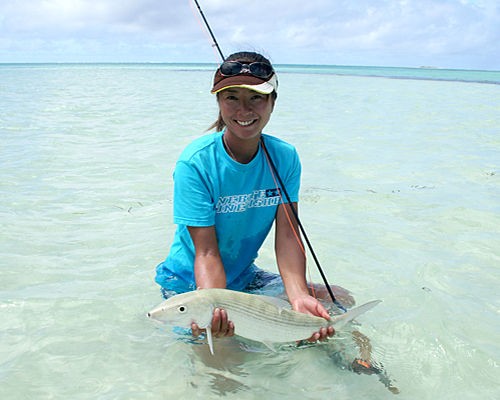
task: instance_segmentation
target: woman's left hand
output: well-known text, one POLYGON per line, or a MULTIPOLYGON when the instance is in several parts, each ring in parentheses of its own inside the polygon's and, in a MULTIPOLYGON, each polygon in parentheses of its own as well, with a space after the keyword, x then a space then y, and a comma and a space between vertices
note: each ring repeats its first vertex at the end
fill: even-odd
MULTIPOLYGON (((320 317, 330 320, 330 316, 324 306, 315 298, 309 295, 305 295, 295 299, 291 302, 293 310, 303 313, 320 317)), ((322 328, 317 332, 313 333, 311 337, 307 340, 311 342, 322 341, 326 340, 330 337, 334 335, 335 331, 333 327, 331 326, 327 328, 322 328)))

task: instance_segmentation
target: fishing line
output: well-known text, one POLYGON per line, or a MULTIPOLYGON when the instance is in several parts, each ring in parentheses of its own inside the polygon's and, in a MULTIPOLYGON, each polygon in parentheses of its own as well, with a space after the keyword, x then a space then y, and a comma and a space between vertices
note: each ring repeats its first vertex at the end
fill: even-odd
MULTIPOLYGON (((269 154, 265 150, 264 152, 265 158, 268 163, 271 174, 281 202, 283 205, 283 210, 298 245, 305 258, 306 256, 306 252, 302 241, 293 223, 289 212, 284 199, 282 195, 282 190, 279 189, 280 185, 277 181, 275 174, 271 166, 269 154)), ((314 285, 311 278, 310 269, 306 268, 308 273, 310 290, 313 297, 317 298, 314 285)), ((294 206, 290 203, 288 203, 290 208, 294 206)))
POLYGON ((274 163, 271 158, 267 149, 265 145, 263 136, 261 136, 261 144, 268 161, 271 167, 271 171, 275 174, 289 204, 295 219, 305 240, 321 276, 330 296, 333 302, 338 308, 344 312, 347 311, 343 305, 339 303, 336 299, 334 294, 321 266, 314 250, 305 230, 300 220, 297 212, 293 206, 290 197, 280 176, 274 163))
MULTIPOLYGON (((295 209, 292 205, 289 195, 277 170, 265 146, 263 137, 261 135, 261 144, 271 169, 272 174, 276 176, 283 192, 289 204, 295 219, 306 242, 312 256, 318 269, 329 294, 333 302, 338 308, 344 312, 347 311, 336 299, 329 283, 325 275, 308 237, 295 209)), ((224 56, 209 24, 197 0, 193 0, 197 7, 207 29, 212 39, 214 45, 217 49, 223 61, 226 60, 224 56)), ((292 230, 294 230, 293 225, 292 226, 292 230)))
POLYGON ((195 4, 191 0, 187 0, 194 18, 199 25, 200 31, 203 32, 208 42, 209 42, 213 52, 214 58, 216 61, 217 64, 220 57, 211 37, 201 17, 199 12, 196 8, 195 4))
POLYGON ((225 60, 225 58, 216 39, 208 22, 197 0, 193 0, 195 3, 208 31, 213 41, 213 47, 214 45, 217 49, 223 61, 225 60))

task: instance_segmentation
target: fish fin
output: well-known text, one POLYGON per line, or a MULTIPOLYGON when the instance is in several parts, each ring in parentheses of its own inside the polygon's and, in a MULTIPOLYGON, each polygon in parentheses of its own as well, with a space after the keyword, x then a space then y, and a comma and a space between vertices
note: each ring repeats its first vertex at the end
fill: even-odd
POLYGON ((331 318, 330 324, 336 328, 340 328, 348 322, 352 320, 371 309, 377 305, 382 301, 380 300, 374 300, 352 309, 351 309, 345 313, 335 316, 331 318))
POLYGON ((210 352, 213 356, 214 355, 213 340, 211 329, 211 325, 210 325, 206 327, 206 332, 207 342, 209 346, 210 352))
POLYGON ((271 342, 263 341, 264 342, 260 342, 262 343, 269 349, 274 352, 276 353, 277 351, 276 349, 271 342))

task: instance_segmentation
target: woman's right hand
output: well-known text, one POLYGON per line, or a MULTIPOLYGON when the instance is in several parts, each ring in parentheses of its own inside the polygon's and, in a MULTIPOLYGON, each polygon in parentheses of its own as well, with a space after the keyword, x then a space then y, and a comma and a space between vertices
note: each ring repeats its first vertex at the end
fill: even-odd
MULTIPOLYGON (((234 325, 232 321, 229 321, 227 313, 224 309, 216 308, 214 311, 211 325, 212 337, 227 337, 234 336, 234 325)), ((198 337, 202 333, 207 330, 199 327, 196 323, 192 323, 191 327, 193 336, 198 337)))

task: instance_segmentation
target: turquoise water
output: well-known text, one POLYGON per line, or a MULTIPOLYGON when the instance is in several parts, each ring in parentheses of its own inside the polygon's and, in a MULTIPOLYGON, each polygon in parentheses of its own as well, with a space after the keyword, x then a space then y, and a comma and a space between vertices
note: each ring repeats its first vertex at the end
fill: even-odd
MULTIPOLYGON (((204 65, 121 64, 107 65, 0 65, 0 257, 0 398, 5 399, 93 398, 100 399, 226 398, 323 399, 330 397, 384 399, 394 396, 373 376, 358 376, 335 365, 323 349, 257 353, 242 351, 234 341, 215 343, 220 352, 213 358, 208 357, 205 347, 178 342, 168 330, 160 329, 145 318, 145 312, 162 299, 154 281, 154 266, 166 256, 173 231, 171 172, 181 149, 206 129, 216 117, 216 103, 209 93, 212 67, 204 65)), ((352 67, 345 74, 336 67, 278 66, 280 85, 278 102, 267 131, 295 144, 302 158, 303 172, 300 207, 303 224, 330 281, 351 289, 359 302, 382 298, 383 303, 359 319, 361 331, 371 338, 375 356, 401 390, 400 399, 494 399, 500 397, 499 371, 500 199, 500 90, 498 72, 418 69, 383 69, 352 67)), ((270 241, 261 252, 259 266, 276 271, 270 241)), ((320 280, 310 260, 312 279, 320 280)))
MULTIPOLYGON (((493 84, 500 84, 500 71, 488 70, 464 70, 427 67, 414 68, 404 67, 374 67, 329 65, 308 65, 282 64, 276 66, 277 73, 308 74, 320 74, 346 76, 383 77, 401 79, 457 81, 493 84)), ((212 71, 216 68, 216 64, 204 63, 173 63, 165 64, 159 63, 99 64, 46 64, 41 63, 37 64, 0 64, 3 70, 13 68, 17 71, 26 68, 30 70, 37 69, 58 69, 63 65, 65 69, 106 68, 135 69, 159 69, 179 71, 212 71)))

